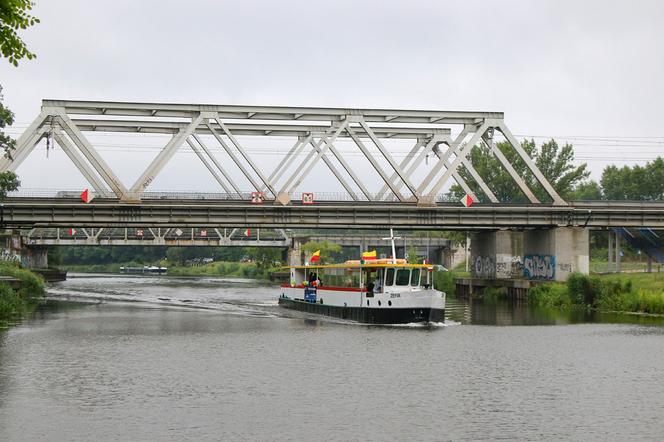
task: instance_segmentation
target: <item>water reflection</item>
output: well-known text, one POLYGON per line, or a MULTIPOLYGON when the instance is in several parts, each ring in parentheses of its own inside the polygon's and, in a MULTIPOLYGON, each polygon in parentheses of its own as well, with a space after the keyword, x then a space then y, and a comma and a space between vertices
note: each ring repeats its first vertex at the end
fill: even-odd
POLYGON ((448 297, 446 315, 448 319, 463 324, 508 326, 515 325, 560 325, 584 323, 617 323, 647 325, 664 325, 664 317, 649 315, 601 312, 583 309, 574 309, 570 310, 541 307, 530 305, 527 301, 519 300, 485 300, 478 298, 467 300, 448 297))

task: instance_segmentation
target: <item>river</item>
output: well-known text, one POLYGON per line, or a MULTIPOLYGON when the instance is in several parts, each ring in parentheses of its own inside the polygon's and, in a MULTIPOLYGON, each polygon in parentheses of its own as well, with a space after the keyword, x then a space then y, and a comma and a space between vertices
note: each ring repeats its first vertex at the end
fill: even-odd
POLYGON ((0 441, 306 440, 480 440, 484 439, 535 440, 661 440, 664 430, 664 321, 654 318, 557 312, 504 303, 485 304, 448 300, 448 321, 436 327, 396 326, 369 326, 317 318, 277 307, 278 289, 246 280, 204 279, 78 275, 50 287, 48 304, 17 326, 0 332, 0 441))

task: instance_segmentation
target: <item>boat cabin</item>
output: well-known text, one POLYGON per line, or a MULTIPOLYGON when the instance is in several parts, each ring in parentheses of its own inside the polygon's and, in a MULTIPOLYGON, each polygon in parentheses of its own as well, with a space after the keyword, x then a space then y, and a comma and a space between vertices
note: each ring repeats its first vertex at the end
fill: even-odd
POLYGON ((357 261, 348 261, 343 264, 296 266, 289 267, 290 273, 291 287, 299 287, 315 289, 320 287, 329 290, 354 290, 365 292, 365 297, 372 297, 376 294, 390 292, 433 288, 432 270, 434 266, 422 264, 408 264, 405 260, 399 259, 395 265, 391 260, 379 260, 388 262, 365 263, 361 264, 357 261))

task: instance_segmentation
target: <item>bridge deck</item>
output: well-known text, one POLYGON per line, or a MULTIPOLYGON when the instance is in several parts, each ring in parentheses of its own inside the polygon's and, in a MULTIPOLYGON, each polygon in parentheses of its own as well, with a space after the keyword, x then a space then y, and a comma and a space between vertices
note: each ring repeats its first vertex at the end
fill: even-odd
POLYGON ((474 205, 468 209, 457 204, 439 204, 433 207, 405 203, 329 202, 312 205, 293 204, 288 206, 274 205, 269 203, 256 205, 229 201, 181 201, 165 200, 143 201, 139 204, 130 204, 108 199, 99 199, 90 204, 70 199, 44 198, 12 198, 5 200, 0 213, 4 227, 115 227, 138 226, 167 227, 235 227, 240 226, 274 228, 341 228, 384 229, 388 226, 413 229, 485 229, 508 228, 541 228, 561 226, 577 226, 595 228, 618 227, 639 227, 664 228, 664 203, 634 202, 580 202, 562 206, 536 204, 530 205, 474 205))

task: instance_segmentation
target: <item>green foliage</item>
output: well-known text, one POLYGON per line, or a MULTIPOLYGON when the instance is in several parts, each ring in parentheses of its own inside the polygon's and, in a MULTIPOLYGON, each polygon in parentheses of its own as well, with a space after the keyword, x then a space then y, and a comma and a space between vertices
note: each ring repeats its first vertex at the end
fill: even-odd
POLYGON ((18 61, 26 57, 29 61, 37 56, 29 51, 23 40, 19 36, 17 31, 22 30, 39 23, 39 19, 29 14, 35 3, 29 0, 0 0, 0 52, 13 66, 18 66, 18 61))
POLYGON ((340 254, 341 250, 341 246, 337 244, 325 240, 320 242, 310 241, 304 244, 302 248, 305 253, 307 260, 309 260, 312 254, 318 250, 320 250, 320 263, 327 263, 334 262, 336 257, 340 254))
POLYGON ((538 285, 529 291, 529 301, 535 305, 566 308, 575 307, 589 307, 607 311, 633 312, 659 314, 664 314, 664 275, 654 274, 642 274, 595 276, 591 276, 575 273, 570 276, 566 284, 558 283, 550 283, 538 285))
POLYGON ((645 167, 637 165, 631 167, 627 166, 620 168, 613 165, 606 167, 603 172, 601 180, 604 196, 607 200, 660 200, 664 199, 664 160, 661 156, 653 161, 646 163, 645 167))
POLYGON ((601 200, 603 195, 602 194, 602 189, 600 185, 595 181, 591 180, 590 181, 579 183, 574 189, 568 196, 568 200, 578 200, 576 201, 585 200, 601 200))
POLYGON ((15 293, 9 285, 5 283, 0 283, 0 321, 5 321, 21 315, 26 311, 26 303, 19 295, 15 293))
POLYGON ((263 269, 268 269, 279 265, 281 258, 282 250, 277 248, 257 247, 252 247, 248 248, 245 248, 246 255, 255 262, 258 268, 263 269))
MULTIPOLYGON (((534 140, 524 140, 521 145, 525 152, 534 160, 536 165, 562 198, 567 199, 572 195, 576 187, 582 183, 590 174, 585 163, 579 166, 573 165, 574 157, 573 146, 566 143, 561 149, 554 139, 543 144, 538 150, 534 140)), ((482 143, 471 148, 469 158, 470 162, 501 202, 528 202, 526 196, 522 193, 512 178, 486 144, 482 143)), ((541 201, 551 201, 550 197, 532 174, 526 164, 508 142, 497 142, 496 147, 502 152, 519 176, 523 178, 527 185, 541 201)), ((458 169, 460 174, 479 198, 483 201, 487 199, 480 187, 466 168, 462 166, 458 169)), ((459 185, 453 185, 450 191, 453 198, 461 198, 465 193, 459 185)))
POLYGON ((456 287, 454 280, 456 276, 454 272, 446 271, 434 271, 433 274, 434 288, 444 292, 448 295, 454 295, 456 287))
POLYGON ((21 281, 21 288, 18 293, 22 298, 37 298, 45 296, 45 285, 41 276, 36 274, 29 270, 20 268, 18 264, 14 263, 0 263, 0 275, 6 276, 10 276, 17 278, 21 281))
POLYGON ((564 308, 572 307, 573 303, 569 295, 569 292, 567 288, 564 284, 556 283, 548 283, 535 286, 529 292, 528 299, 531 304, 545 307, 564 308))

